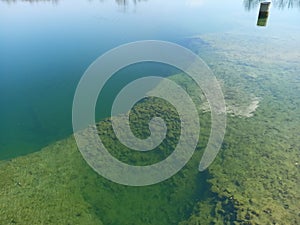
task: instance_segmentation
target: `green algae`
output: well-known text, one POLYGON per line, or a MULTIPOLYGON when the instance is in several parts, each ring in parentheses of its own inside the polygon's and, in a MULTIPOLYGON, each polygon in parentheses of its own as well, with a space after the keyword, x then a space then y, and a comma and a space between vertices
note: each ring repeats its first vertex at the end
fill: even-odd
POLYGON ((58 142, 44 149, 40 152, 31 154, 32 155, 17 158, 8 162, 2 163, 0 173, 1 173, 0 188, 0 224, 97 224, 102 225, 103 223, 92 213, 90 204, 86 203, 78 187, 83 185, 85 173, 90 170, 83 162, 76 148, 75 141, 71 138, 58 142))
MULTIPOLYGON (((209 134, 210 124, 210 116, 205 97, 194 82, 182 74, 175 75, 170 78, 182 86, 190 95, 196 104, 200 113, 201 133, 199 143, 193 158, 177 175, 159 184, 146 187, 127 187, 110 182, 95 173, 82 158, 72 137, 49 146, 37 153, 0 163, 0 224, 64 224, 157 225, 178 224, 182 225, 235 224, 281 224, 298 225, 300 220, 299 210, 300 206, 300 145, 299 141, 300 131, 300 108, 299 51, 297 39, 287 44, 275 37, 267 39, 233 33, 218 35, 205 35, 187 40, 187 45, 201 56, 209 65, 221 83, 229 114, 226 133, 221 152, 206 172, 198 173, 197 167, 209 134), (272 46, 278 46, 275 51, 272 46), (266 49, 262 53, 259 49, 266 49)), ((125 162, 135 165, 144 165, 159 161, 171 153, 178 140, 179 126, 177 115, 171 106, 156 99, 148 99, 140 102, 130 113, 133 133, 142 139, 149 135, 148 122, 154 116, 163 116, 169 129, 169 139, 149 154, 131 151, 116 140, 109 119, 101 121, 98 126, 99 134, 110 149, 111 154, 125 162)))
MULTIPOLYGON (((159 184, 143 187, 132 187, 120 185, 105 179, 94 172, 83 159, 77 149, 74 138, 70 137, 47 147, 39 152, 26 156, 17 158, 3 164, 1 168, 1 178, 0 185, 1 195, 0 200, 1 208, 0 212, 1 224, 110 224, 114 225, 123 224, 133 225, 144 224, 175 224, 187 218, 205 186, 206 174, 198 174, 196 169, 199 159, 199 152, 183 170, 175 176, 159 184)), ((97 125, 100 137, 113 155, 121 160, 130 159, 127 163, 134 164, 142 162, 153 163, 170 154, 170 149, 176 145, 176 138, 172 138, 178 131, 176 123, 178 115, 171 108, 168 114, 164 113, 167 124, 171 132, 167 135, 170 139, 148 155, 136 152, 131 154, 127 148, 117 141, 112 129, 110 119, 103 120, 97 125)), ((137 136, 142 137, 149 135, 146 124, 152 116, 160 116, 160 111, 165 113, 167 105, 156 99, 146 99, 137 105, 131 114, 132 127, 137 136), (148 114, 143 112, 147 110, 148 114)))
POLYGON ((10 162, 4 163, 1 167, 1 180, 0 184, 1 194, 0 202, 1 208, 0 212, 1 224, 124 224, 175 224, 178 220, 183 219, 194 203, 194 199, 199 190, 195 183, 204 178, 199 178, 196 170, 193 174, 187 174, 187 168, 175 178, 158 185, 143 188, 122 186, 108 181, 94 173, 86 164, 76 148, 73 137, 50 146, 38 153, 15 159, 10 162))
POLYGON ((243 93, 254 94, 260 98, 259 106, 250 118, 240 117, 228 117, 227 129, 222 152, 209 169, 210 177, 208 181, 211 185, 211 195, 207 200, 196 205, 192 216, 182 225, 207 224, 299 224, 300 218, 299 210, 300 206, 299 202, 300 196, 299 186, 300 182, 299 167, 300 144, 298 139, 300 132, 299 96, 300 92, 299 85, 299 43, 295 40, 282 44, 282 39, 272 38, 265 39, 255 36, 249 36, 233 33, 218 35, 208 35, 201 37, 213 51, 216 57, 206 55, 209 50, 202 45, 197 47, 197 39, 192 39, 189 44, 193 46, 201 56, 205 58, 219 79, 224 82, 224 96, 229 97, 226 93, 232 86, 236 88, 234 98, 243 98, 243 93), (244 63, 235 63, 240 61, 244 63))

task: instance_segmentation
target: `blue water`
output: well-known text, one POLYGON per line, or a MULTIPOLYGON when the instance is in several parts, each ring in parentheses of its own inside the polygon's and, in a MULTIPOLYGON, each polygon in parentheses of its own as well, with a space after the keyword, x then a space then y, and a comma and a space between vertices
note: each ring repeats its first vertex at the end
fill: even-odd
MULTIPOLYGON (((279 36, 283 35, 286 27, 299 27, 300 12, 299 8, 285 10, 273 8, 266 28, 256 27, 257 12, 258 6, 254 6, 252 10, 247 10, 242 0, 219 1, 197 0, 157 0, 139 1, 135 4, 131 0, 124 5, 112 0, 97 1, 79 0, 40 1, 33 2, 23 1, 7 1, 1 0, 0 6, 0 158, 10 158, 36 151, 52 142, 64 138, 72 133, 71 115, 72 102, 77 83, 89 65, 99 56, 110 49, 129 42, 148 39, 166 40, 182 44, 185 38, 200 34, 225 32, 235 30, 240 32, 261 34, 262 35, 275 34, 279 36)), ((136 67, 135 72, 129 71, 123 72, 122 79, 116 79, 105 96, 108 102, 119 88, 128 81, 143 75, 144 67, 136 67)), ((173 72, 171 68, 159 66, 149 67, 147 71, 162 73, 166 76, 173 72)), ((100 119, 109 116, 109 109, 102 105, 97 111, 96 119, 100 119)))

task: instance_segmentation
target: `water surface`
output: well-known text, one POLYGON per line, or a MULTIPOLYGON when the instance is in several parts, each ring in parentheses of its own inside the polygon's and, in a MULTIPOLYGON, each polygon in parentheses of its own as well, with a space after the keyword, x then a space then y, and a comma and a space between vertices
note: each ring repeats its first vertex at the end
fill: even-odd
MULTIPOLYGON (((213 222, 226 225, 239 221, 267 224, 271 221, 280 224, 297 224, 300 220, 298 213, 299 205, 299 179, 300 77, 300 13, 299 0, 272 1, 267 27, 256 27, 259 5, 259 1, 244 0, 216 1, 203 0, 93 1, 84 0, 22 1, 1 0, 0 5, 0 159, 7 159, 37 151, 48 145, 44 151, 22 158, 17 158, 1 167, 0 194, 0 222, 38 224, 32 221, 41 221, 45 223, 64 224, 71 221, 98 221, 90 224, 167 224, 190 225, 213 222), (171 179, 158 185, 140 189, 121 186, 110 182, 92 172, 80 156, 72 139, 63 139, 72 134, 71 112, 74 93, 78 82, 86 69, 100 55, 113 48, 129 42, 150 39, 171 41, 189 48, 204 59, 220 81, 223 89, 228 111, 227 131, 221 152, 213 165, 204 173, 199 173, 196 169, 201 151, 196 152, 196 158, 181 172, 171 179)), ((121 88, 129 82, 139 77, 153 75, 169 76, 180 72, 170 66, 154 63, 144 63, 125 68, 117 73, 109 82, 99 98, 95 118, 99 120, 109 117, 112 100, 121 88)), ((208 132, 209 116, 204 112, 203 118, 204 140, 208 132)), ((198 104, 200 110, 207 111, 207 106, 198 104)), ((203 149, 205 143, 199 142, 199 150, 203 149)), ((195 93, 192 84, 186 88, 195 93)), ((183 78, 171 77, 185 83, 183 78)))

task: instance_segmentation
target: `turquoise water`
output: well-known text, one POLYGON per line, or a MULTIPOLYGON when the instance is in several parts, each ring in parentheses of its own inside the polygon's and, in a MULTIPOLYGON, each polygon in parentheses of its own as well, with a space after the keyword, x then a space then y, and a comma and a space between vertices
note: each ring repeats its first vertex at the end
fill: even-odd
MULTIPOLYGON (((146 1, 124 0, 50 0, 0 0, 0 159, 14 159, 0 161, 0 224, 10 224, 159 225, 189 225, 276 224, 299 225, 300 211, 300 151, 300 0, 273 0, 271 6, 267 27, 256 27, 259 5, 259 1, 245 0, 214 1, 204 0, 150 0, 146 1), (209 66, 219 81, 225 97, 227 112, 227 127, 221 150, 212 164, 203 173, 196 170, 209 137, 211 117, 204 98, 195 84, 181 74, 179 70, 167 65, 149 62, 136 64, 120 70, 109 80, 100 95, 96 107, 96 120, 102 120, 98 126, 98 132, 112 155, 124 162, 133 165, 148 165, 166 158, 178 143, 179 121, 172 108, 158 100, 150 99, 139 102, 131 115, 132 132, 142 139, 149 135, 148 122, 154 115, 163 117, 171 128, 166 139, 156 150, 147 153, 133 151, 117 141, 108 119, 112 102, 118 92, 129 82, 139 77, 156 75, 167 76, 181 85, 194 100, 200 116, 201 132, 195 153, 186 166, 175 175, 160 183, 144 187, 131 187, 112 182, 94 172, 83 159, 72 136, 72 104, 76 86, 88 66, 98 57, 110 49, 126 43, 146 39, 172 41, 188 48, 200 56, 209 66)), ((145 92, 161 87, 148 85, 143 87, 145 92)))
MULTIPOLYGON (((235 30, 247 33, 254 32, 259 35, 266 36, 270 34, 285 35, 284 30, 288 27, 299 27, 299 8, 283 10, 273 6, 267 28, 255 27, 258 5, 253 4, 251 11, 246 7, 247 2, 236 0, 227 1, 183 0, 160 0, 138 1, 126 1, 126 5, 119 1, 86 1, 82 0, 40 1, 9 1, 1 0, 0 5, 0 113, 0 158, 9 158, 35 151, 48 144, 67 136, 72 133, 71 120, 71 109, 73 97, 77 83, 89 65, 99 56, 110 49, 122 44, 137 40, 152 39, 164 40, 184 44, 184 39, 191 36, 202 34, 224 32, 235 30)), ((123 78, 116 81, 113 85, 117 87, 136 76, 144 76, 142 69, 137 68, 135 75, 130 76, 130 72, 124 73, 123 78)), ((97 111, 97 119, 105 118, 110 114, 106 107, 102 104, 97 111)), ((151 70, 168 75, 172 74, 172 70, 155 65, 151 70)), ((108 91, 105 97, 108 106, 113 94, 108 91)))

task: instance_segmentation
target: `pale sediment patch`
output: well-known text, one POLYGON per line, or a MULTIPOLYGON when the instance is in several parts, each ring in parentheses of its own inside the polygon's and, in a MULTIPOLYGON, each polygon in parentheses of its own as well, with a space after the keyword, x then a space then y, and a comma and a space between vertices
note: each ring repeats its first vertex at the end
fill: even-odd
POLYGON ((227 113, 234 115, 232 116, 236 116, 247 117, 248 118, 253 116, 255 114, 253 114, 259 106, 259 102, 260 102, 259 98, 255 97, 255 99, 254 97, 250 103, 251 104, 243 105, 234 105, 236 104, 228 105, 227 108, 227 113))
MULTIPOLYGON (((258 97, 254 97, 250 103, 244 104, 239 104, 233 101, 226 101, 226 99, 225 98, 226 104, 226 108, 227 114, 230 114, 231 116, 246 117, 248 118, 254 116, 254 113, 259 106, 259 103, 260 101, 258 97)), ((210 108, 208 102, 206 102, 201 105, 201 110, 204 112, 209 112, 210 110, 210 108)))

